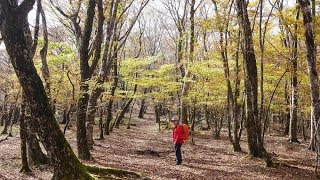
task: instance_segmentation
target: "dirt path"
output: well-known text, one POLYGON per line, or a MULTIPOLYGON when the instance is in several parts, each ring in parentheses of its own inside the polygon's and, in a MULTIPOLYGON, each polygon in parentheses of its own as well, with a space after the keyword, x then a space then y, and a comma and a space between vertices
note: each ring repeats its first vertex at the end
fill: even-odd
MULTIPOLYGON (((256 159, 248 160, 245 153, 234 153, 228 140, 226 132, 222 132, 222 136, 221 140, 214 140, 207 131, 195 136, 195 141, 196 145, 186 144, 182 146, 183 156, 183 164, 179 166, 175 166, 175 159, 171 135, 171 131, 166 131, 160 132, 152 114, 147 114, 145 119, 136 119, 132 122, 137 126, 131 126, 131 129, 126 129, 124 125, 117 129, 103 140, 96 140, 92 153, 95 160, 87 163, 104 166, 116 167, 139 172, 153 179, 249 179, 316 179, 313 173, 314 154, 306 150, 306 144, 294 145, 287 143, 286 138, 282 137, 268 137, 266 140, 268 151, 273 153, 276 162, 281 164, 276 168, 265 168, 262 160, 256 159)), ((51 173, 46 169, 37 169, 33 168, 33 173, 29 175, 24 175, 19 173, 20 163, 20 143, 17 131, 14 137, 0 143, 0 179, 50 179, 51 173)), ((75 131, 74 127, 67 134, 68 139, 72 146, 75 147, 75 131)), ((247 148, 244 140, 241 145, 245 152, 247 148)))
MULTIPOLYGON (((93 153, 96 158, 97 163, 104 166, 112 166, 131 170, 141 172, 153 179, 316 179, 312 171, 313 169, 312 164, 314 161, 314 155, 306 150, 306 145, 292 145, 288 143, 285 138, 277 137, 271 141, 267 138, 268 151, 273 153, 277 162, 283 163, 278 168, 265 168, 263 161, 258 159, 248 160, 246 157, 246 152, 242 153, 234 153, 232 148, 226 136, 226 132, 223 132, 221 140, 214 140, 207 132, 202 135, 198 135, 195 139, 196 146, 189 143, 183 145, 183 165, 176 167, 171 135, 171 131, 158 132, 158 125, 154 122, 153 114, 148 114, 145 119, 139 119, 135 122, 137 125, 128 130, 123 127, 113 133, 103 141, 98 141, 93 153)), ((247 148, 244 141, 241 146, 245 151, 247 148)))

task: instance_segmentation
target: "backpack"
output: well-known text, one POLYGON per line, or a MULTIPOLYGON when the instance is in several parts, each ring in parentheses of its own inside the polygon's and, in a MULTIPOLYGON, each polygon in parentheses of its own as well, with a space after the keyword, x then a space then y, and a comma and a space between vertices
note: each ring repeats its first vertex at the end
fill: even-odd
POLYGON ((183 133, 182 138, 185 143, 187 141, 190 134, 189 125, 185 124, 182 124, 183 129, 183 133))

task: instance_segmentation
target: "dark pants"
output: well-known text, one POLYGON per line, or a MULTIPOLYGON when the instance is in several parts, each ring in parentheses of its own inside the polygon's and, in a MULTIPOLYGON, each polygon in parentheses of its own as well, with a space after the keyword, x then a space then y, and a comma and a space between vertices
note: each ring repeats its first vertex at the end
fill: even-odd
POLYGON ((176 162, 177 165, 181 164, 182 162, 181 148, 182 144, 176 143, 175 144, 175 148, 176 162))

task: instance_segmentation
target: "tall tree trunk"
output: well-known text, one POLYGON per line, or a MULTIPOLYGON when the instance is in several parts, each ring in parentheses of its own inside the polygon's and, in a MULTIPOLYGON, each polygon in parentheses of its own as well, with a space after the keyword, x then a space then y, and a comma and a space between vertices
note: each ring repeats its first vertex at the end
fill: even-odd
POLYGON ((313 25, 312 20, 311 8, 310 1, 308 0, 298 0, 303 15, 303 19, 305 31, 305 39, 307 59, 308 69, 310 82, 311 98, 312 115, 311 118, 311 135, 310 144, 309 148, 313 150, 317 149, 318 153, 320 148, 319 142, 315 139, 320 139, 320 134, 319 129, 320 131, 320 125, 319 121, 320 113, 319 91, 319 87, 318 74, 316 67, 316 49, 314 41, 313 25), (318 131, 314 132, 315 129, 318 129, 318 131))
MULTIPOLYGON (((190 79, 190 71, 188 71, 187 64, 185 64, 185 73, 183 86, 181 96, 181 106, 180 104, 181 112, 181 119, 182 123, 188 124, 188 106, 186 102, 188 102, 186 100, 189 90, 191 84, 190 83, 188 80, 189 77, 190 79)), ((196 39, 195 34, 195 23, 194 18, 196 10, 195 7, 195 0, 191 0, 190 15, 190 23, 191 21, 190 28, 190 41, 189 58, 189 62, 192 63, 194 58, 194 54, 195 42, 196 39)))
POLYGON ((41 141, 52 159, 52 163, 54 167, 54 172, 53 179, 91 179, 91 177, 77 158, 73 152, 71 147, 64 137, 55 118, 47 97, 41 80, 33 64, 29 46, 28 47, 27 38, 24 32, 24 27, 28 27, 27 18, 28 13, 32 10, 35 0, 25 0, 18 6, 13 6, 8 3, 8 1, 1 1, 0 3, 2 14, 5 19, 1 25, 1 34, 14 69, 21 85, 27 101, 36 118, 38 127, 38 134, 41 141))
MULTIPOLYGON (((87 121, 87 129, 88 145, 92 150, 94 144, 93 139, 93 130, 94 120, 97 108, 97 101, 104 89, 102 86, 110 72, 110 65, 112 61, 111 57, 109 56, 112 45, 112 36, 114 32, 116 22, 116 16, 118 8, 119 0, 112 0, 110 3, 110 8, 108 18, 107 27, 107 31, 105 43, 105 49, 103 54, 102 61, 99 74, 98 73, 97 81, 95 85, 93 90, 91 91, 89 100, 88 105, 88 109, 86 117, 87 121)), ((98 29, 98 36, 102 39, 103 36, 103 29, 104 19, 103 8, 103 4, 102 0, 99 0, 98 3, 99 16, 98 29)), ((97 44, 98 48, 96 50, 95 58, 100 58, 102 40, 101 39, 97 44)))
POLYGON ((233 110, 232 118, 233 122, 233 135, 234 139, 232 144, 235 152, 241 152, 242 150, 240 144, 241 135, 242 131, 242 120, 240 123, 240 117, 241 119, 240 112, 240 106, 242 106, 238 103, 238 99, 240 95, 240 71, 239 60, 240 42, 241 36, 241 32, 239 29, 238 35, 237 50, 235 56, 236 65, 235 66, 236 75, 235 84, 233 110))
MULTIPOLYGON (((51 101, 51 88, 50 75, 49 68, 47 62, 48 41, 48 34, 46 18, 45 13, 43 9, 41 4, 41 0, 38 0, 38 7, 40 11, 41 14, 43 31, 44 43, 43 47, 40 51, 41 61, 42 65, 41 69, 42 77, 44 78, 45 84, 45 89, 47 93, 48 99, 49 97, 49 102, 54 103, 52 102, 51 101)), ((53 104, 52 107, 53 109, 53 104)))
POLYGON ((113 102, 114 102, 113 98, 115 94, 115 91, 117 87, 119 78, 118 79, 118 75, 117 56, 116 56, 113 62, 113 80, 111 88, 111 95, 107 105, 107 115, 105 125, 105 130, 104 130, 106 135, 109 135, 110 133, 110 124, 112 120, 112 112, 113 102))
POLYGON ((79 50, 80 58, 80 91, 81 95, 79 96, 77 110, 77 142, 78 154, 80 159, 84 159, 86 160, 91 159, 91 155, 89 149, 87 138, 86 129, 86 115, 89 97, 88 90, 89 90, 89 86, 87 81, 89 80, 90 70, 88 62, 89 58, 89 45, 92 29, 95 10, 96 0, 89 0, 86 16, 85 24, 82 37, 80 41, 80 46, 79 50))
MULTIPOLYGON (((296 22, 295 21, 294 29, 294 33, 292 41, 291 40, 292 44, 291 50, 292 48, 291 65, 291 97, 290 114, 289 133, 289 141, 292 142, 299 142, 297 138, 297 134, 298 108, 298 101, 297 97, 298 91, 297 69, 298 64, 297 61, 298 57, 297 48, 298 43, 297 34, 297 22, 296 22)), ((297 9, 296 20, 296 21, 298 21, 299 17, 299 9, 297 9)))
POLYGON ((237 10, 240 21, 240 25, 243 33, 244 39, 244 48, 243 57, 245 64, 246 71, 245 82, 246 93, 247 119, 246 124, 247 130, 247 134, 249 150, 249 154, 254 157, 261 157, 266 159, 267 166, 272 166, 272 162, 263 146, 262 140, 261 129, 261 124, 259 119, 258 102, 257 104, 258 98, 257 96, 258 92, 258 84, 256 60, 254 52, 254 48, 252 38, 252 34, 250 22, 248 16, 246 0, 237 0, 236 2, 237 6, 237 10))
MULTIPOLYGON (((224 76, 227 88, 227 96, 226 94, 227 101, 226 112, 227 112, 226 116, 227 118, 228 126, 229 134, 228 132, 230 142, 233 144, 234 150, 235 151, 239 151, 239 149, 241 150, 240 146, 239 141, 236 141, 239 127, 237 124, 238 124, 237 114, 235 114, 235 110, 236 97, 234 97, 232 90, 230 78, 230 73, 228 55, 227 49, 228 43, 227 35, 228 31, 228 24, 229 19, 228 18, 226 24, 222 24, 222 23, 219 24, 220 38, 219 42, 220 46, 220 50, 221 58, 223 63, 224 71, 224 76), (231 126, 235 128, 231 129, 231 126)), ((216 16, 219 22, 222 21, 221 16, 218 11, 218 9, 217 4, 215 0, 212 0, 216 14, 216 16)), ((229 9, 228 17, 230 15, 231 9, 229 9)))

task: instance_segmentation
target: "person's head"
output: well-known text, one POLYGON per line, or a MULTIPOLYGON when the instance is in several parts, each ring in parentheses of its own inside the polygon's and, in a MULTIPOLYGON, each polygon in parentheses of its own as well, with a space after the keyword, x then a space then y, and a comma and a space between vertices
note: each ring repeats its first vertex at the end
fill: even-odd
POLYGON ((177 117, 173 117, 171 120, 171 121, 175 126, 179 124, 179 119, 177 117))

